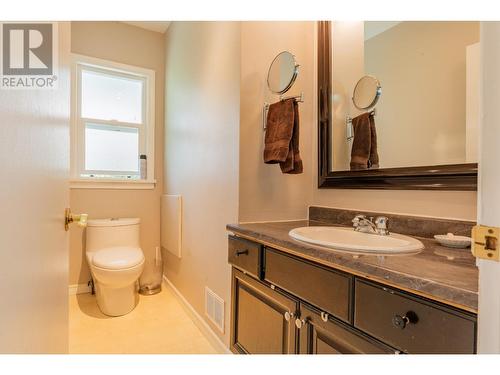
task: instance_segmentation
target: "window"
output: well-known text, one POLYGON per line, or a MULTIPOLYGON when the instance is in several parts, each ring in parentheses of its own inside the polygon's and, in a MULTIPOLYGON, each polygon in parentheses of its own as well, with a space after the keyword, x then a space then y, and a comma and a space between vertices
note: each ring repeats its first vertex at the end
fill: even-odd
POLYGON ((150 70, 82 56, 76 56, 73 66, 72 131, 72 187, 109 187, 123 187, 125 182, 140 188, 153 188, 154 181, 154 72, 150 70), (146 156, 146 178, 141 177, 141 167, 140 158, 146 156))

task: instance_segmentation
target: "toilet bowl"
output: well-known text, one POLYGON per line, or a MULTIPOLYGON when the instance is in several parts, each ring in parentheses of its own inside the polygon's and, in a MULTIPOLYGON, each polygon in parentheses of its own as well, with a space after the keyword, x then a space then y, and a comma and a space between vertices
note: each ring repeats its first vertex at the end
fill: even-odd
POLYGON ((136 218, 107 219, 89 220, 87 225, 86 242, 86 257, 93 278, 98 306, 103 313, 110 316, 119 316, 127 314, 134 309, 139 300, 138 291, 139 287, 138 280, 144 268, 145 257, 139 245, 139 233, 140 219, 136 218))

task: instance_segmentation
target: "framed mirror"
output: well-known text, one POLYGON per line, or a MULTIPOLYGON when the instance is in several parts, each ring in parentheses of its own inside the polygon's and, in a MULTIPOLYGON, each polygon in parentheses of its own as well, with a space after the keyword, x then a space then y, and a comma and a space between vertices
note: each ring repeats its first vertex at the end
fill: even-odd
POLYGON ((288 91, 292 86, 297 78, 299 66, 297 63, 294 55, 287 51, 283 51, 274 58, 269 68, 267 79, 268 89, 275 94, 282 94, 288 91))
POLYGON ((340 22, 320 21, 318 26, 318 184, 320 188, 405 189, 422 190, 477 190, 477 128, 479 124, 479 22, 340 22), (362 168, 352 168, 352 159, 375 153, 378 163, 368 163, 362 168))

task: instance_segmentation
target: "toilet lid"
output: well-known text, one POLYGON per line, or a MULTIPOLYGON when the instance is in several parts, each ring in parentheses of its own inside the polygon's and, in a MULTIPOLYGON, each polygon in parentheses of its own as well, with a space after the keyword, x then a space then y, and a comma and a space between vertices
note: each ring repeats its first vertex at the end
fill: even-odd
POLYGON ((108 248, 96 251, 93 255, 92 262, 96 267, 107 269, 124 269, 133 267, 144 261, 144 256, 142 251, 140 248, 128 247, 115 247, 111 248, 108 248))

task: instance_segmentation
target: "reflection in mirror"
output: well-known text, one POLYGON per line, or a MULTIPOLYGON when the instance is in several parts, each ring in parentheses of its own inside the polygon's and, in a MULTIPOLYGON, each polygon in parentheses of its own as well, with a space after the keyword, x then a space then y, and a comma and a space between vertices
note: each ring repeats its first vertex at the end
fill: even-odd
POLYGON ((282 94, 289 90, 297 77, 299 64, 297 65, 294 55, 287 51, 284 51, 276 56, 271 64, 268 72, 267 83, 270 91, 276 94, 282 94))
POLYGON ((367 75, 361 78, 357 83, 354 89, 352 100, 355 107, 359 109, 364 110, 370 109, 375 106, 381 94, 381 88, 380 83, 375 77, 367 75))
POLYGON ((330 163, 330 171, 350 171, 351 155, 354 139, 349 139, 349 127, 345 117, 355 118, 373 109, 376 103, 376 115, 372 117, 376 134, 375 144, 378 151, 378 169, 472 163, 477 162, 477 142, 479 78, 479 22, 333 22, 331 35, 332 117, 330 163), (377 80, 383 85, 383 96, 377 96, 372 103, 377 80), (356 84, 362 76, 361 86, 372 90, 355 90, 356 84), (369 79, 364 76, 372 76, 376 79, 369 79))

